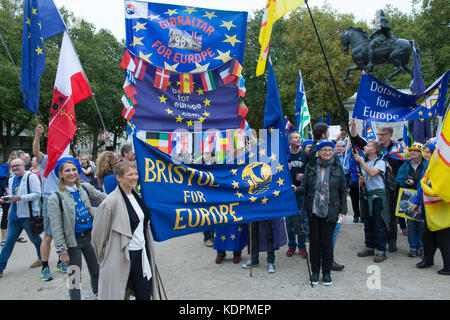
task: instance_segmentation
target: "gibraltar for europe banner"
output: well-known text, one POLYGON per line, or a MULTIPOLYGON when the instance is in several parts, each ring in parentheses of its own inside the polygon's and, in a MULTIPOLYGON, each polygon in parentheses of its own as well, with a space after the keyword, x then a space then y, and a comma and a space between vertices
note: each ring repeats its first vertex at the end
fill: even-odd
POLYGON ((134 97, 138 103, 134 105, 135 113, 133 119, 135 125, 139 130, 167 132, 182 129, 194 131, 194 121, 201 121, 203 130, 212 129, 217 130, 239 128, 242 118, 238 113, 239 105, 238 87, 232 83, 224 84, 219 72, 228 72, 232 60, 220 67, 208 72, 197 74, 182 74, 168 71, 163 75, 164 70, 160 70, 151 64, 147 65, 143 80, 136 80, 136 89, 137 93, 134 97), (186 92, 182 91, 180 76, 191 76, 188 80, 193 88, 186 92), (160 89, 157 84, 164 75, 168 80, 166 90, 160 89), (205 74, 209 75, 209 83, 214 83, 214 88, 209 91, 202 78, 205 74))
POLYGON ((401 121, 422 119, 444 115, 443 114, 450 71, 447 71, 426 90, 423 95, 411 95, 403 93, 392 87, 384 83, 370 74, 362 74, 352 117, 364 120, 368 120, 380 122, 397 122, 401 121))
POLYGON ((148 61, 161 68, 183 73, 202 72, 216 68, 235 56, 242 66, 243 60, 246 34, 247 12, 217 10, 139 1, 125 0, 126 47, 141 58, 148 61))
POLYGON ((156 241, 163 241, 171 238, 221 227, 248 223, 254 221, 274 219, 299 213, 287 162, 283 156, 280 160, 276 153, 272 153, 267 149, 260 148, 258 152, 249 152, 245 154, 246 161, 223 165, 183 164, 171 158, 162 152, 140 140, 134 134, 133 139, 143 199, 151 214, 151 225, 153 236, 156 241), (262 156, 266 152, 272 156, 262 156), (256 161, 249 161, 254 157, 256 161))

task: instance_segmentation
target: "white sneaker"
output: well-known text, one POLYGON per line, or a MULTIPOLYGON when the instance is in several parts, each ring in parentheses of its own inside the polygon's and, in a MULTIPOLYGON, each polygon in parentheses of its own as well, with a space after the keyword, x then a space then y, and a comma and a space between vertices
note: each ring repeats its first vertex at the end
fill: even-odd
POLYGON ((275 267, 273 263, 269 263, 268 266, 268 272, 271 273, 275 273, 275 267))
MULTIPOLYGON (((249 259, 247 262, 241 265, 241 268, 248 269, 250 268, 251 262, 249 259)), ((253 262, 252 267, 258 266, 260 264, 258 263, 254 264, 253 262)))

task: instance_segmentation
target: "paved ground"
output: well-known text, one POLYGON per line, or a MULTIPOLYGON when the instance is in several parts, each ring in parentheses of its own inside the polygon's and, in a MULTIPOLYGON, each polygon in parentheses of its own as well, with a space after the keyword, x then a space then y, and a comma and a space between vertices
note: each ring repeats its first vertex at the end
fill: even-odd
MULTIPOLYGON (((333 285, 325 288, 321 283, 313 288, 308 283, 308 272, 306 260, 297 255, 290 257, 286 256, 287 245, 276 252, 276 273, 270 275, 266 270, 265 253, 261 254, 259 267, 253 268, 253 276, 249 277, 249 270, 241 269, 240 264, 232 264, 230 252, 225 261, 219 265, 214 264, 215 251, 204 246, 202 233, 171 239, 164 242, 155 243, 157 263, 167 295, 170 300, 228 300, 259 299, 264 300, 323 299, 351 300, 356 299, 384 300, 411 299, 449 299, 450 277, 442 276, 436 273, 442 266, 442 260, 439 250, 436 255, 434 267, 423 270, 416 269, 415 265, 421 258, 407 258, 408 248, 407 238, 399 233, 398 252, 388 255, 388 259, 380 264, 373 263, 371 257, 360 258, 355 255, 363 247, 363 224, 353 224, 350 215, 340 232, 336 245, 335 254, 336 261, 345 265, 345 270, 332 273, 333 285), (372 280, 379 274, 378 281, 372 280)), ((0 281, 0 300, 68 300, 68 293, 66 287, 66 275, 54 272, 54 280, 47 282, 40 281, 40 268, 34 269, 28 268, 36 259, 33 245, 29 242, 24 244, 18 243, 0 281)), ((83 295, 91 295, 86 265, 83 261, 83 274, 82 287, 83 295)), ((52 251, 50 266, 53 271, 56 265, 56 253, 52 251)), ((244 251, 243 262, 249 258, 244 251)))

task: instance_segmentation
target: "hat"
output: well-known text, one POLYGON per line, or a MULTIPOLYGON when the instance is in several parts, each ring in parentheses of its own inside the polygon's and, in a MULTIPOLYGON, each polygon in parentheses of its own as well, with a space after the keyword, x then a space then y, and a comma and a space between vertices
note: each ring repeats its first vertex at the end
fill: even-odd
POLYGON ((74 163, 78 170, 78 173, 81 173, 81 165, 79 161, 75 158, 71 157, 65 157, 60 159, 59 159, 55 166, 54 170, 55 172, 56 177, 58 177, 59 170, 62 164, 66 162, 70 162, 74 163))
POLYGON ((318 141, 316 144, 316 151, 318 151, 322 148, 326 146, 329 146, 333 148, 334 150, 335 146, 335 143, 334 145, 333 141, 326 139, 325 139, 318 141))
POLYGON ((312 145, 315 143, 311 140, 305 140, 302 144, 302 146, 303 150, 306 146, 311 144, 312 145))
POLYGON ((413 150, 418 151, 422 153, 422 156, 424 156, 424 149, 423 144, 416 142, 414 143, 407 149, 408 153, 413 150))
POLYGON ((431 143, 427 145, 427 148, 429 148, 432 154, 435 150, 436 146, 436 145, 435 143, 431 143))

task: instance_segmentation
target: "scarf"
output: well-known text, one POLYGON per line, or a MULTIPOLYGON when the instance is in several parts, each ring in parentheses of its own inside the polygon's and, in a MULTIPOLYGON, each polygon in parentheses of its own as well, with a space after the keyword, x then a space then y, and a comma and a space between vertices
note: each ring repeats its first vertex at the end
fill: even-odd
POLYGON ((328 213, 329 195, 329 181, 331 165, 333 165, 335 160, 333 156, 329 161, 323 161, 319 158, 317 158, 316 167, 316 173, 315 189, 313 207, 313 211, 317 217, 323 218, 327 217, 328 213), (321 167, 325 167, 325 172, 322 180, 321 171, 321 167))

